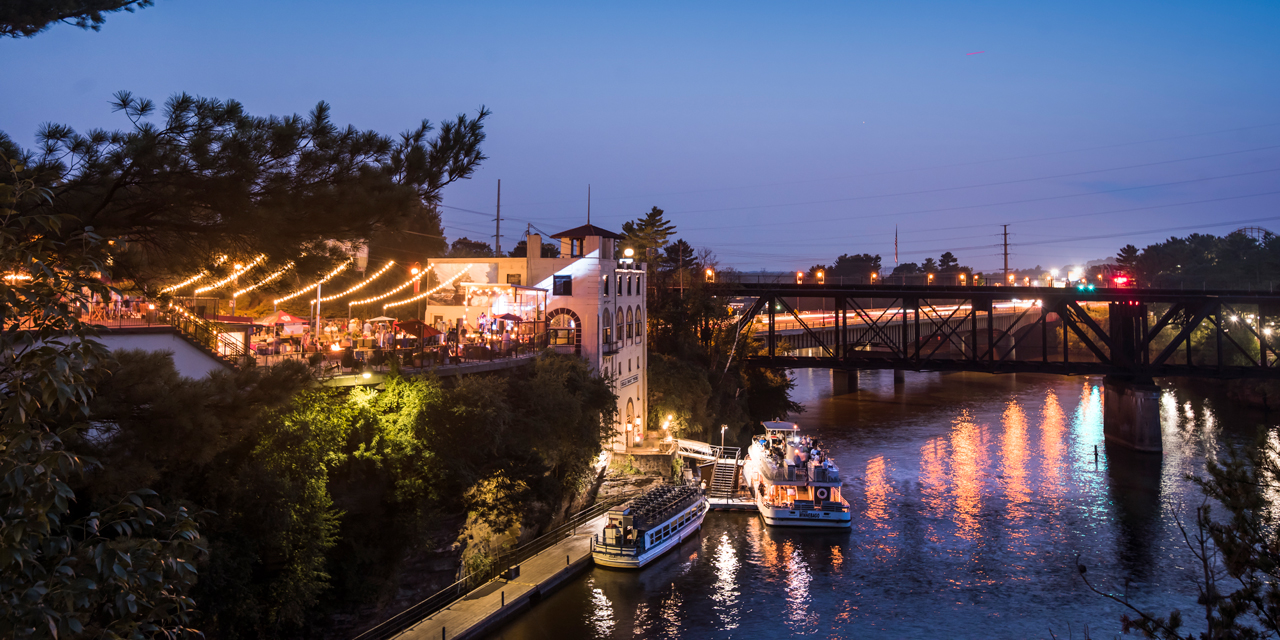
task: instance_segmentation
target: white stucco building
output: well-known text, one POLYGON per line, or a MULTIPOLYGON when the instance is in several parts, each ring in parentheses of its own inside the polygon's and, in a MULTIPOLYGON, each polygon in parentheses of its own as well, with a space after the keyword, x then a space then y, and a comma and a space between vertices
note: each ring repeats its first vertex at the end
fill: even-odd
MULTIPOLYGON (((531 287, 546 291, 545 322, 551 345, 557 351, 579 355, 611 380, 618 398, 618 419, 615 449, 621 449, 648 431, 649 437, 661 436, 647 423, 647 401, 646 296, 645 265, 624 257, 619 235, 589 224, 551 236, 560 241, 560 258, 541 258, 542 236, 532 234, 527 237, 528 258, 457 258, 433 259, 430 264, 440 282, 457 276, 460 291, 483 284, 495 285, 486 289, 504 301, 519 294, 517 287, 531 287)), ((430 324, 455 324, 461 318, 474 327, 481 312, 502 313, 502 308, 436 304, 425 307, 423 320, 430 324)))

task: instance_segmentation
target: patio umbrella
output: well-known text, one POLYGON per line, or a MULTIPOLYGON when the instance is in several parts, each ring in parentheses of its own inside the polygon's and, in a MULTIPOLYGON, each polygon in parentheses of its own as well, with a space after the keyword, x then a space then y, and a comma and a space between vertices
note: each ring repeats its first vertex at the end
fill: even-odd
POLYGON ((397 320, 394 318, 383 316, 372 318, 368 320, 371 322, 393 322, 397 320))
POLYGON ((420 338, 424 338, 436 336, 442 333, 434 328, 416 319, 412 319, 404 322, 400 322, 399 325, 403 330, 420 338))
POLYGON ((283 311, 276 311, 256 321, 257 324, 264 325, 288 324, 307 323, 308 320, 291 315, 283 311))
POLYGON ((497 319, 515 322, 521 322, 524 320, 522 318, 513 314, 508 313, 497 316, 495 319, 497 319))

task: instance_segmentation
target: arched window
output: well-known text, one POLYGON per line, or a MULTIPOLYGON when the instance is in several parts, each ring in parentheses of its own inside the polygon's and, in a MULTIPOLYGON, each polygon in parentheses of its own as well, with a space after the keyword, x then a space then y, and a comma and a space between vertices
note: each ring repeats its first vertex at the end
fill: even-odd
POLYGON ((617 339, 621 340, 624 333, 624 319, 625 315, 621 309, 617 309, 615 315, 616 333, 617 339))
POLYGON ((645 324, 641 308, 638 305, 635 309, 635 335, 637 339, 640 339, 643 335, 645 324))
POLYGON ((603 333, 602 344, 607 347, 612 343, 613 329, 613 320, 611 312, 607 309, 603 313, 602 323, 603 333))
POLYGON ((627 339, 632 339, 634 335, 633 332, 633 317, 632 310, 628 308, 626 315, 626 335, 627 339))
POLYGON ((581 323, 577 315, 569 309, 560 308, 552 310, 547 313, 548 323, 548 342, 553 346, 572 347, 575 354, 580 354, 582 336, 581 331, 581 323))

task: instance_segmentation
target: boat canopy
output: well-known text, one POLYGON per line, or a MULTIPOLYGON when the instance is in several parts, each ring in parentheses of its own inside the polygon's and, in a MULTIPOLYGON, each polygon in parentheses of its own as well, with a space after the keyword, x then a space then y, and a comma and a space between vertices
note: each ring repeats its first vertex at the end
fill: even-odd
POLYGON ((797 433, 801 430, 798 424, 789 422, 773 421, 765 422, 763 424, 767 432, 778 432, 797 433))

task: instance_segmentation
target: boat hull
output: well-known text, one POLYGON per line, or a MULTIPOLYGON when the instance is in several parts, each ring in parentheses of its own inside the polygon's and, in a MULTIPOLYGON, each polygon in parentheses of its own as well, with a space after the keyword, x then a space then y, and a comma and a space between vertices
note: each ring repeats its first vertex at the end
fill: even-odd
POLYGON ((777 508, 765 505, 757 498, 757 507, 761 516, 768 526, 788 526, 814 528, 851 529, 851 511, 847 508, 842 511, 796 510, 777 508))
POLYGON ((708 504, 704 499, 696 516, 682 527, 658 544, 638 555, 630 555, 610 553, 599 548, 593 548, 592 555, 594 563, 600 566, 617 569, 628 569, 633 570, 641 568, 675 548, 701 528, 703 521, 708 510, 708 504))

